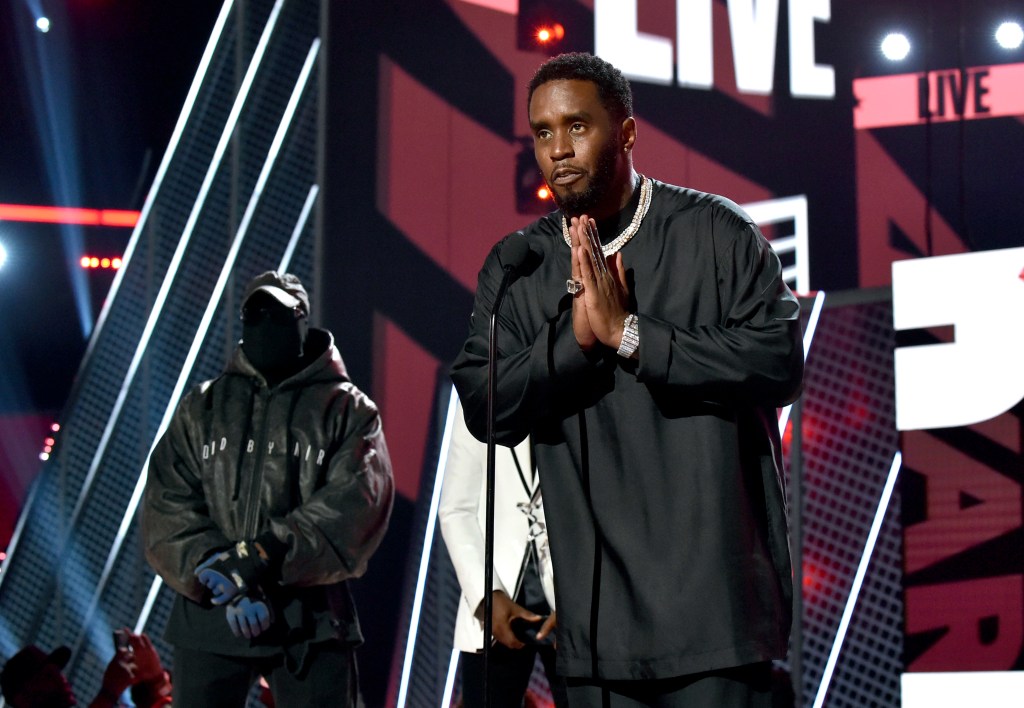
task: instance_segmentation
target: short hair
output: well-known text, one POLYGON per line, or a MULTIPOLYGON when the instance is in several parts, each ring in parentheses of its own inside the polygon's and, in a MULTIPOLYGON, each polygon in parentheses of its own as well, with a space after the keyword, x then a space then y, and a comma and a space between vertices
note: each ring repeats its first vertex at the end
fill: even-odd
POLYGON ((588 53, 574 52, 557 55, 540 66, 529 83, 527 109, 537 88, 546 83, 557 80, 577 80, 590 81, 596 85, 599 98, 603 106, 615 120, 620 122, 633 115, 633 105, 631 88, 629 82, 617 68, 603 59, 588 53))

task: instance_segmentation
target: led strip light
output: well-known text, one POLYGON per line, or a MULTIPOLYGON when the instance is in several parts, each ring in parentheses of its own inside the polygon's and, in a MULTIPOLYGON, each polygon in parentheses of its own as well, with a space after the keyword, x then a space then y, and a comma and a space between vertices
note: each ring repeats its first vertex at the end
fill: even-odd
POLYGON ((900 452, 896 452, 884 487, 875 514, 850 591, 822 677, 814 703, 812 708, 822 708, 832 677, 861 588, 877 539, 901 466, 902 457, 900 452))
MULTIPOLYGON (((826 296, 823 291, 818 291, 815 296, 808 322, 803 338, 804 362, 806 363, 819 319, 825 300, 826 296)), ((779 417, 778 424, 780 435, 783 435, 789 420, 792 407, 792 403, 784 407, 781 411, 779 417)))
POLYGON ((456 407, 457 394, 453 386, 450 395, 445 425, 438 457, 430 506, 426 522, 426 526, 412 608, 402 671, 396 705, 401 708, 406 705, 408 687, 417 636, 419 619, 422 608, 423 596, 435 532, 440 493, 442 488, 456 407))

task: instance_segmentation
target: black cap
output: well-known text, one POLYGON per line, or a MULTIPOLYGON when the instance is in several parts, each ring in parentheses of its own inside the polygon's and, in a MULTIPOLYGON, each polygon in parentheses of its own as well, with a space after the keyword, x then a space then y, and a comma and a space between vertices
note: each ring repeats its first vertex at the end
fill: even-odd
POLYGON ((276 271, 267 271, 252 279, 246 287, 245 294, 242 301, 243 306, 255 292, 266 292, 279 302, 287 307, 299 307, 308 318, 310 311, 310 305, 307 292, 298 277, 289 273, 280 273, 276 271))
POLYGON ((18 652, 6 662, 0 674, 0 690, 8 702, 17 697, 31 680, 48 665, 53 665, 59 670, 63 669, 71 657, 71 650, 65 646, 60 646, 48 655, 35 645, 29 645, 18 652))

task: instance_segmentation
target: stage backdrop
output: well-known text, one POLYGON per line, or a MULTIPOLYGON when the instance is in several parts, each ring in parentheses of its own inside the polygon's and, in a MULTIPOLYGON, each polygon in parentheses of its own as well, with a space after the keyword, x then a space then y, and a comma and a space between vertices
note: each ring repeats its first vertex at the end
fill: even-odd
MULTIPOLYGON (((323 297, 333 305, 328 322, 338 331, 357 380, 371 381, 394 447, 399 490, 405 499, 420 499, 431 467, 438 380, 462 343, 478 268, 494 242, 550 208, 531 193, 538 182, 527 121, 526 86, 534 70, 551 54, 571 50, 594 51, 622 68, 632 79, 639 130, 634 162, 639 171, 667 181, 726 195, 742 204, 804 204, 777 227, 765 228, 770 238, 805 231, 808 245, 787 264, 808 269, 800 288, 832 291, 862 288, 886 296, 894 260, 1012 247, 1023 243, 1024 201, 1017 193, 1024 180, 1024 49, 1001 49, 992 38, 998 22, 1011 16, 1011 4, 949 1, 667 0, 426 0, 332 3, 327 24, 325 197, 321 203, 325 240, 323 297), (912 46, 905 61, 888 61, 879 49, 886 32, 903 30, 912 46), (540 43, 535 33, 553 27, 555 41, 540 43)), ((942 617, 911 618, 910 660, 928 656, 942 617)), ((851 418, 888 416, 850 401, 851 418)), ((1011 499, 1020 494, 1018 471, 1001 488, 1011 499)), ((914 442, 911 477, 920 475, 923 456, 914 442)), ((924 507, 912 497, 905 502, 920 522, 924 507)), ((1020 573, 1022 560, 1018 551, 1006 561, 1020 573)), ((931 576, 917 568, 912 582, 921 583, 931 576)))

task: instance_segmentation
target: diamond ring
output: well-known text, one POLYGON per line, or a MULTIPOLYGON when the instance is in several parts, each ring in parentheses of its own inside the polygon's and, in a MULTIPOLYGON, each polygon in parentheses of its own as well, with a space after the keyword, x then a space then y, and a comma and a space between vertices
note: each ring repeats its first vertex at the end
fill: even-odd
POLYGON ((568 279, 566 282, 566 291, 570 294, 575 295, 583 291, 584 287, 583 282, 573 279, 568 279))

